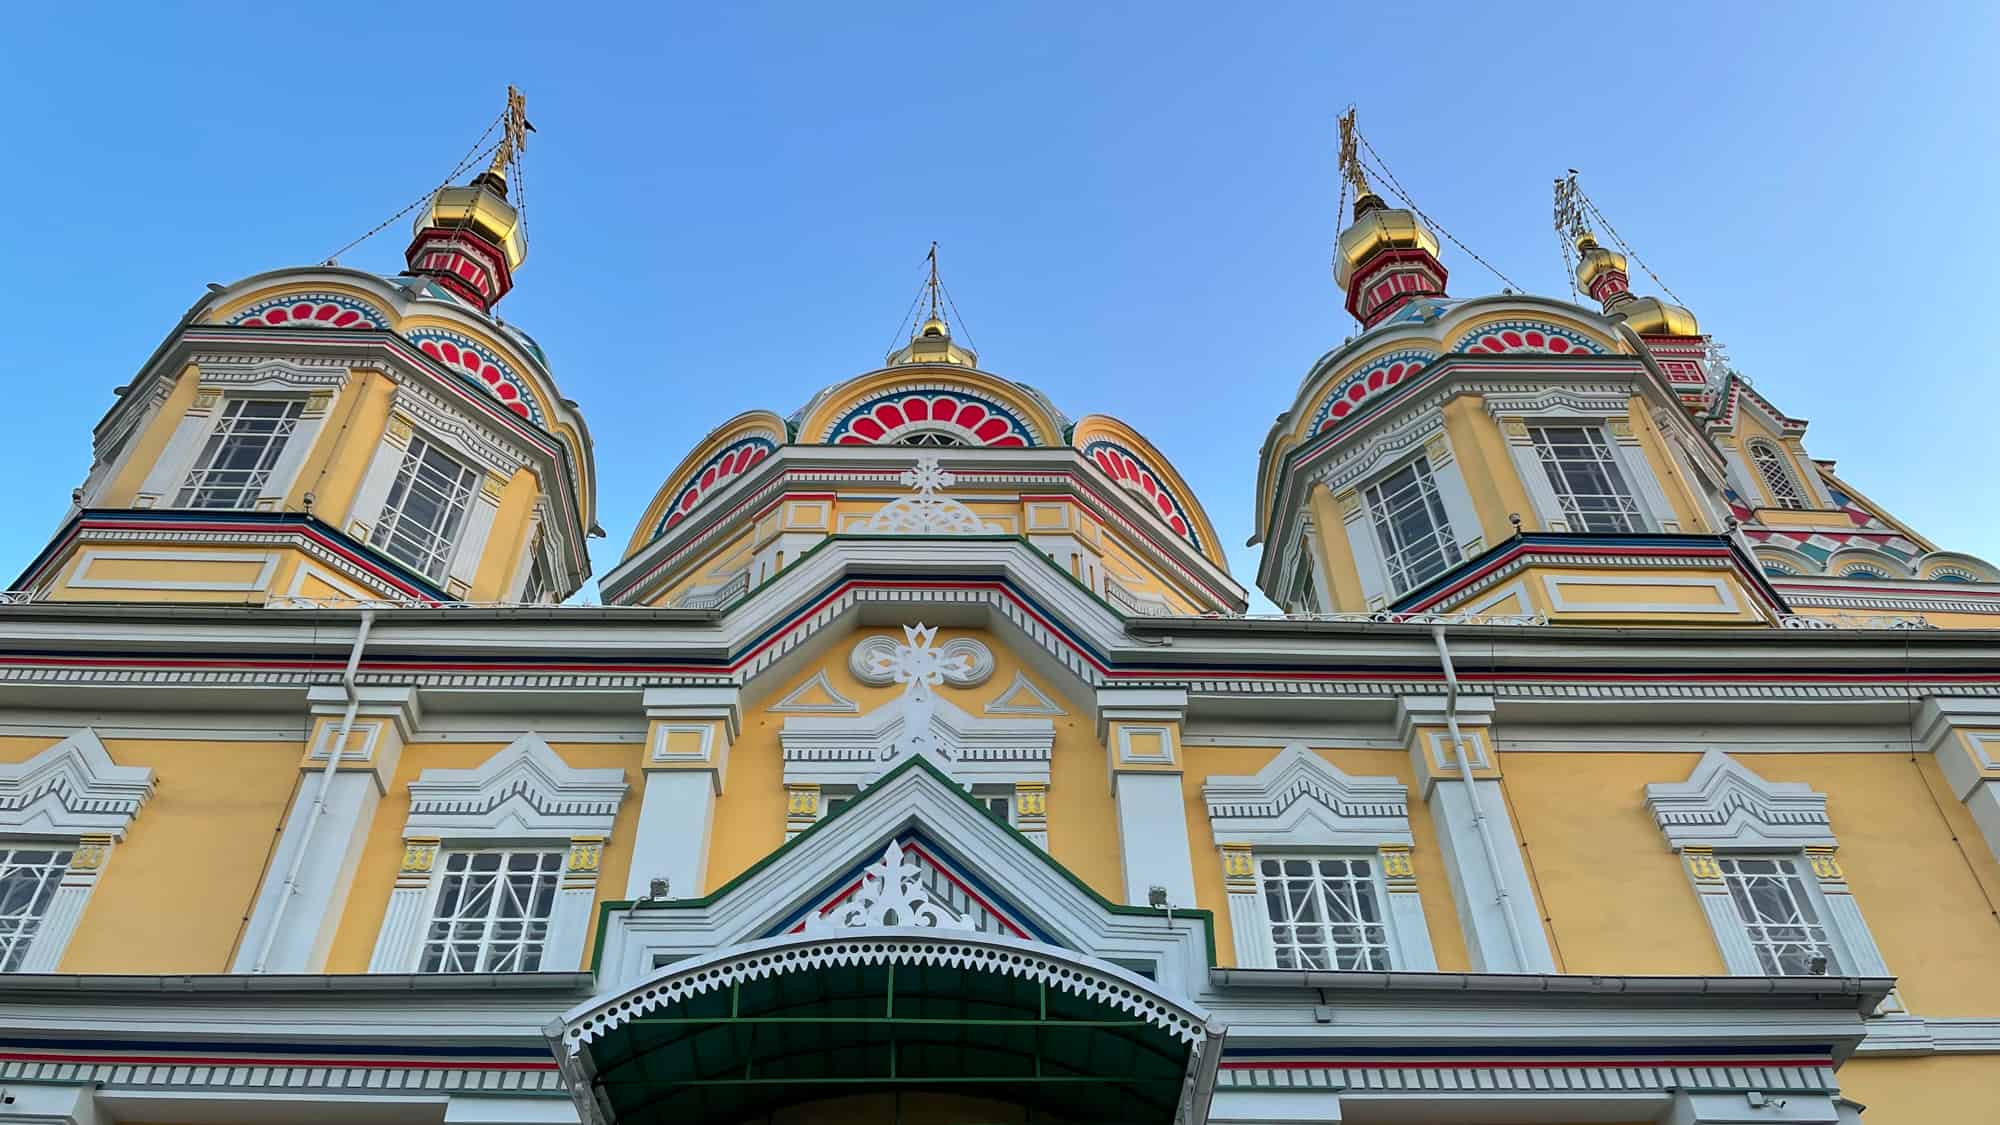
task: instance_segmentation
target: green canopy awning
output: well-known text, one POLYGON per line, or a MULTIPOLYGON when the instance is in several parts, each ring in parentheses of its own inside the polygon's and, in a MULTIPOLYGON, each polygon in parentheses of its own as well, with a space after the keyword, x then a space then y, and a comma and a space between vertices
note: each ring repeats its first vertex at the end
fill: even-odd
POLYGON ((1055 947, 976 933, 882 928, 812 936, 788 935, 669 966, 651 981, 582 1006, 551 1028, 551 1039, 585 1122, 597 1125, 726 1125, 787 1119, 783 1111, 810 1103, 873 1094, 890 1105, 955 1097, 1013 1108, 1010 1120, 1055 1125, 1070 1122, 1166 1123, 1204 1120, 1216 1055, 1206 1014, 1127 971, 1055 947))

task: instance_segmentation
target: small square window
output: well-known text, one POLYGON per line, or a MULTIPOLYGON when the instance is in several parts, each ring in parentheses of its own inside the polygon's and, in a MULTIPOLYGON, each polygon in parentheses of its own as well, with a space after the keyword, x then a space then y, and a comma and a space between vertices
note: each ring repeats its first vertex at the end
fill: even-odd
POLYGON ((418 971, 429 973, 528 972, 540 970, 567 851, 488 850, 447 852, 418 971))

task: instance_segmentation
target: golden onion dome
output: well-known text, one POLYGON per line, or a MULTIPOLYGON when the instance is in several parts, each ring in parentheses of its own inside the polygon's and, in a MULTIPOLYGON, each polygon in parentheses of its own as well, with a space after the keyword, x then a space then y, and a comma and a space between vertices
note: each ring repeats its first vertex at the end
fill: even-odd
POLYGON ((1694 336, 1701 333, 1694 314, 1686 309, 1651 296, 1643 296, 1619 304, 1614 311, 1623 315, 1628 325, 1635 331, 1643 335, 1661 335, 1694 336))
POLYGON ((1370 192, 1355 202, 1355 221, 1340 234, 1337 244, 1334 280, 1344 289, 1357 268, 1380 250, 1392 248, 1421 250, 1436 258, 1440 248, 1436 236, 1426 228, 1411 210, 1387 207, 1379 197, 1370 192))
POLYGON ((525 259, 526 248, 523 224, 518 211, 506 198, 506 180, 498 174, 489 172, 477 177, 471 184, 441 188, 418 215, 413 228, 419 232, 429 227, 470 229, 504 251, 510 270, 518 268, 525 259))
POLYGON ((1598 277, 1608 272, 1627 274, 1627 258, 1622 254, 1600 245, 1588 231, 1577 237, 1575 244, 1579 259, 1576 272, 1579 287, 1586 293, 1592 292, 1592 285, 1598 277))

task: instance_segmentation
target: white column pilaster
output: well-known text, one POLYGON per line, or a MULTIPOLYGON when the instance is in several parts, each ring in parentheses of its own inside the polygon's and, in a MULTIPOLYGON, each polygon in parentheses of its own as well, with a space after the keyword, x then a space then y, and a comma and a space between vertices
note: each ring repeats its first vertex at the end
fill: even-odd
POLYGON ((1447 700, 1443 697, 1406 697, 1400 701, 1399 731, 1412 756, 1419 784, 1428 805, 1474 971, 1491 972, 1554 972, 1555 966, 1516 831, 1506 807, 1490 730, 1495 703, 1489 696, 1459 696, 1455 714, 1473 779, 1469 787, 1459 767, 1447 720, 1447 700))
POLYGON ((1913 737, 1930 750, 1954 795, 1968 810, 1990 850, 2000 858, 2000 700, 1969 697, 1932 697, 1925 699, 1914 724, 1913 737))
POLYGON ((1191 849, 1186 820, 1186 802, 1182 789, 1181 724, 1186 710, 1186 692, 1166 689, 1102 689, 1097 694, 1099 734, 1106 748, 1120 836, 1120 853, 1127 903, 1146 906, 1153 886, 1164 888, 1170 905, 1190 908, 1196 904, 1191 849))
POLYGON ((113 1117, 97 1107, 94 1085, 9 1082, 5 1088, 5 1101, 0 1106, 0 1125, 110 1125, 113 1117))
POLYGON ((55 971, 80 921, 90 895, 109 860, 115 841, 112 835, 86 835, 71 853, 71 860, 51 900, 19 970, 29 973, 51 973, 55 971))
POLYGON ((321 973, 378 805, 387 788, 403 746, 416 726, 418 711, 415 688, 366 687, 357 689, 361 702, 331 778, 325 770, 347 702, 344 688, 313 688, 308 695, 314 720, 301 782, 259 892, 232 972, 321 973), (310 810, 323 791, 326 804, 316 819, 310 810), (287 887, 287 876, 296 871, 296 879, 287 887))
POLYGON ((739 691, 734 687, 700 688, 663 687, 647 689, 644 699, 648 721, 647 749, 643 764, 645 784, 625 894, 632 899, 648 896, 653 878, 666 878, 671 898, 695 898, 705 893, 708 849, 712 831, 715 799, 723 791, 730 745, 740 733, 739 691))
POLYGON ((1843 1118, 1834 1098, 1824 1093, 1783 1090, 1765 1094, 1753 1091, 1707 1092, 1678 1091, 1666 1116, 1660 1119, 1661 1125, 1841 1125, 1842 1120, 1859 1120, 1855 1118, 1843 1118))
POLYGON ((416 971, 419 951, 428 917, 432 890, 431 882, 441 842, 438 838, 410 838, 405 840, 404 856, 369 966, 368 972, 408 973, 416 971))

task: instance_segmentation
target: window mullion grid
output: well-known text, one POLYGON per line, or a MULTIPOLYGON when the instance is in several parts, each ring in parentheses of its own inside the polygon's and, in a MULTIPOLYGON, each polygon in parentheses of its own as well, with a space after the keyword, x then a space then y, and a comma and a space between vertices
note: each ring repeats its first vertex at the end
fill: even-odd
POLYGON ((56 892, 69 866, 73 851, 66 847, 15 847, 0 850, 0 972, 18 971, 40 931, 56 892))

